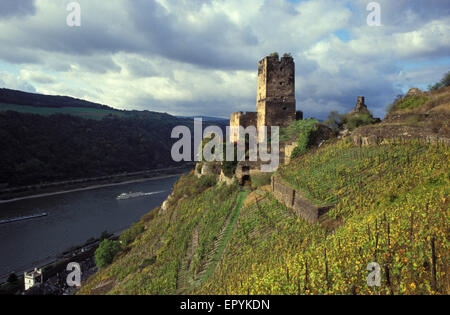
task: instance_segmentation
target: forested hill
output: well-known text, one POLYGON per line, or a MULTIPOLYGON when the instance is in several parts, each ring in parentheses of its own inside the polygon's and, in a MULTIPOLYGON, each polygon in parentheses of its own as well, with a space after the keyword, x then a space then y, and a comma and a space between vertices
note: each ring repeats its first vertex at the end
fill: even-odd
MULTIPOLYGON (((4 89, 0 89, 0 187, 12 187, 118 174, 124 172, 132 172, 181 165, 172 161, 171 148, 175 139, 171 139, 171 132, 175 126, 184 125, 193 130, 193 119, 177 118, 168 114, 148 111, 121 111, 102 105, 66 97, 39 95, 4 89)), ((224 121, 222 127, 228 122, 224 121)), ((204 123, 205 128, 209 123, 204 123)))
POLYGON ((152 117, 144 116, 119 117, 111 116, 99 120, 85 119, 71 115, 56 115, 46 116, 8 111, 0 114, 0 183, 7 183, 11 186, 18 186, 36 184, 47 182, 101 176, 170 166, 175 164, 170 155, 172 142, 170 138, 171 130, 179 121, 175 119, 170 120, 164 119, 157 120, 152 117))
POLYGON ((31 93, 15 90, 0 88, 0 103, 22 105, 26 106, 41 107, 50 107, 54 108, 73 107, 93 108, 102 109, 115 110, 108 106, 79 99, 71 97, 65 96, 54 96, 31 93))

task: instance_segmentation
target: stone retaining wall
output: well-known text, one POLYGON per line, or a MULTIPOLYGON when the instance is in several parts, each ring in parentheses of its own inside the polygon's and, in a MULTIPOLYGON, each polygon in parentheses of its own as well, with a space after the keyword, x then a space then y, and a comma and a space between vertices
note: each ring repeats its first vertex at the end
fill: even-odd
POLYGON ((292 188, 286 184, 282 182, 280 178, 272 176, 271 180, 272 192, 276 199, 294 211, 296 215, 300 216, 310 223, 318 222, 320 216, 324 214, 330 210, 334 206, 318 206, 314 205, 311 201, 306 198, 302 196, 301 192, 292 188))
POLYGON ((364 146, 378 145, 386 143, 405 143, 412 140, 414 140, 422 143, 450 145, 450 136, 443 134, 434 134, 431 130, 422 128, 402 125, 391 125, 383 126, 379 126, 372 126, 362 127, 355 130, 352 135, 352 140, 355 145, 364 146))

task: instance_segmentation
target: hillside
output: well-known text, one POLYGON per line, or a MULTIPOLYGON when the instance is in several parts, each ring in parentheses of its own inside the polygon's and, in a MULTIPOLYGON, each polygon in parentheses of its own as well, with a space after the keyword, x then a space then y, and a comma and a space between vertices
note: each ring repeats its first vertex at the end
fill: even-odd
POLYGON ((108 106, 79 99, 66 96, 57 96, 45 95, 33 93, 29 93, 21 91, 2 88, 0 90, 0 112, 11 111, 43 115, 64 114, 69 114, 92 119, 102 119, 102 118, 110 115, 125 116, 126 112, 115 109, 108 106))
POLYGON ((405 96, 396 100, 388 109, 388 113, 381 124, 366 126, 358 129, 353 135, 353 139, 355 143, 368 144, 374 144, 381 143, 386 139, 395 139, 398 141, 420 138, 429 142, 434 142, 438 141, 443 142, 450 143, 450 87, 444 87, 442 88, 428 92, 422 92, 416 89, 411 89, 409 93, 405 96))
MULTIPOLYGON (((183 125, 193 130, 193 118, 177 118, 168 114, 149 111, 120 111, 107 106, 68 97, 40 95, 5 89, 0 89, 0 160, 0 187, 7 188, 70 180, 119 174, 125 172, 133 172, 179 165, 171 158, 171 149, 175 139, 171 139, 171 133, 174 127, 183 125)), ((223 127, 228 123, 224 121, 204 122, 204 127, 213 124, 223 127)))
POLYGON ((120 118, 113 116, 98 120, 85 119, 71 115, 55 115, 47 116, 10 112, 0 113, 0 145, 2 149, 0 153, 0 183, 7 183, 10 187, 36 184, 55 181, 93 177, 165 167, 175 165, 170 154, 172 141, 170 134, 173 127, 182 122, 169 116, 159 119, 142 116, 120 118))
POLYGON ((71 97, 65 96, 55 96, 39 94, 35 93, 31 93, 3 88, 0 88, 0 103, 13 104, 37 107, 46 107, 59 108, 76 107, 93 108, 102 109, 113 110, 113 108, 103 105, 71 97))
POLYGON ((428 294, 449 293, 448 264, 449 259, 448 218, 450 172, 448 163, 450 152, 448 146, 412 142, 403 144, 388 144, 372 147, 354 146, 348 138, 327 145, 293 160, 289 165, 280 169, 279 173, 285 182, 299 189, 317 203, 332 202, 336 205, 319 223, 309 224, 276 200, 270 192, 269 186, 260 188, 247 195, 239 186, 216 185, 211 177, 196 178, 192 173, 179 180, 165 210, 155 209, 138 223, 144 231, 118 254, 113 264, 101 270, 82 286, 80 294, 165 294, 186 293, 219 294, 428 294), (366 283, 368 263, 376 261, 382 266, 382 285, 378 288, 369 288, 366 283))

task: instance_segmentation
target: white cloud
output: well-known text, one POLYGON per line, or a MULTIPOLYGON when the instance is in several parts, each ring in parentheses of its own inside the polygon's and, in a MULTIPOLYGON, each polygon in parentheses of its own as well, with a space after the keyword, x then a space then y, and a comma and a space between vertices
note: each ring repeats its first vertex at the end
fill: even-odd
POLYGON ((9 73, 5 71, 0 71, 0 87, 20 90, 33 93, 37 91, 36 90, 30 83, 19 76, 17 76, 11 73, 9 73))
POLYGON ((319 0, 294 3, 282 0, 267 1, 263 0, 182 0, 178 1, 160 0, 114 0, 106 2, 97 0, 80 0, 82 12, 82 28, 69 28, 65 23, 65 5, 51 0, 37 0, 34 15, 8 17, 0 21, 0 59, 21 70, 18 76, 3 72, 1 80, 12 89, 25 84, 41 93, 66 94, 126 109, 136 108, 164 111, 174 114, 197 114, 225 116, 236 110, 255 110, 257 60, 274 51, 291 52, 296 60, 297 107, 308 115, 324 118, 330 110, 348 111, 355 104, 357 95, 365 95, 370 108, 378 115, 383 115, 385 106, 406 85, 423 85, 424 81, 437 77, 432 75, 433 71, 443 72, 431 63, 438 58, 446 57, 450 48, 450 21, 444 0, 431 0, 432 6, 418 1, 381 1, 383 27, 370 27, 365 24, 367 1, 345 1, 319 0), (413 63, 425 60, 432 62, 418 70, 404 69, 398 64, 413 63), (351 38, 345 43, 333 34, 339 30, 347 30, 351 38))

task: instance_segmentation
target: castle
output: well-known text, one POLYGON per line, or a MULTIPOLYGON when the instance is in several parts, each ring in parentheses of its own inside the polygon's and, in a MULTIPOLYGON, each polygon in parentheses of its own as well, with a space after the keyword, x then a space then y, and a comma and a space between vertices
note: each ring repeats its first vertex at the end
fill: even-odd
MULTIPOLYGON (((295 64, 293 59, 290 55, 286 54, 281 58, 276 53, 262 59, 258 64, 257 108, 257 112, 237 112, 230 115, 230 125, 231 129, 241 126, 245 128, 252 126, 258 127, 265 126, 269 127, 273 126, 286 127, 294 120, 299 120, 303 118, 303 113, 300 111, 296 111, 295 88, 295 64)), ((238 134, 233 133, 230 140, 235 143, 238 139, 238 134)))

